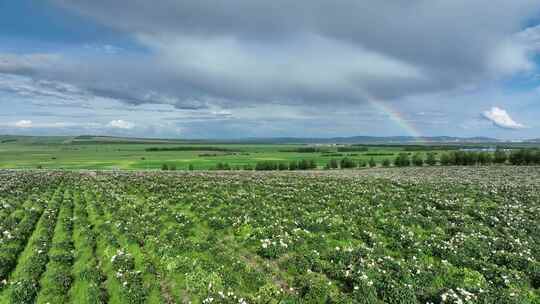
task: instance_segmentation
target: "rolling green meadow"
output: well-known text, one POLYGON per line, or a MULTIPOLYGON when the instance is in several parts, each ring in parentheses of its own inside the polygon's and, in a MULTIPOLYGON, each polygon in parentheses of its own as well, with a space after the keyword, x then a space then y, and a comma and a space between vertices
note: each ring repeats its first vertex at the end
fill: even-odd
POLYGON ((112 169, 135 170, 158 169, 164 164, 173 165, 179 170, 187 170, 190 164, 197 170, 214 169, 218 163, 227 163, 232 166, 254 165, 259 162, 269 161, 284 162, 305 160, 314 160, 320 168, 324 167, 330 159, 346 157, 356 161, 363 160, 367 162, 372 158, 380 163, 385 159, 392 159, 405 148, 399 146, 393 147, 371 146, 365 151, 337 152, 337 148, 329 145, 319 147, 324 152, 306 153, 294 152, 307 145, 289 144, 251 144, 190 142, 169 140, 160 140, 108 139, 101 139, 91 138, 87 140, 74 140, 70 137, 17 137, 0 140, 0 168, 7 169, 34 169, 38 167, 45 169, 112 169), (146 151, 150 148, 175 148, 178 147, 200 147, 200 150, 186 151, 146 151), (206 151, 207 147, 222 149, 225 151, 206 151))

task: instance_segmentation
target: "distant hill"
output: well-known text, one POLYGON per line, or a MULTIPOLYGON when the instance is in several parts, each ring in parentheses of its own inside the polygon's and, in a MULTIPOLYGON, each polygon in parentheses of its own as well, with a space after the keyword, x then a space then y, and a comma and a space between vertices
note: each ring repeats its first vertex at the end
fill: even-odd
POLYGON ((99 136, 83 135, 72 138, 71 143, 155 143, 216 143, 240 143, 295 144, 390 144, 407 144, 430 143, 446 143, 450 144, 455 143, 496 143, 501 141, 497 139, 485 137, 477 137, 465 138, 444 136, 430 137, 422 137, 418 138, 409 136, 395 136, 387 137, 365 136, 342 137, 322 138, 303 138, 287 137, 265 138, 250 138, 228 139, 191 139, 187 140, 173 139, 129 138, 105 136, 99 136))
POLYGON ((461 143, 497 143, 502 141, 494 138, 482 137, 477 137, 465 138, 444 136, 430 137, 420 137, 420 138, 408 136, 374 137, 376 136, 354 136, 352 137, 315 138, 295 138, 291 137, 275 138, 250 138, 238 140, 243 142, 262 143, 278 143, 285 144, 289 143, 310 144, 393 144, 426 144, 433 143, 442 144, 446 143, 450 144, 461 143))
POLYGON ((194 142, 178 139, 170 139, 148 138, 141 138, 123 137, 105 136, 81 135, 70 138, 64 142, 66 143, 73 144, 97 144, 101 143, 106 144, 179 144, 183 143, 194 142))
POLYGON ((8 135, 0 135, 0 144, 8 143, 31 144, 62 144, 69 137, 63 136, 30 136, 8 135))
POLYGON ((8 135, 0 135, 0 144, 5 143, 34 144, 52 144, 50 145, 59 144, 174 144, 191 143, 198 142, 193 140, 171 139, 141 138, 106 136, 83 135, 77 136, 30 136, 8 135))
MULTIPOLYGON (((363 144, 367 145, 418 144, 438 144, 442 145, 461 144, 505 144, 509 143, 495 138, 483 137, 462 137, 440 136, 426 137, 398 136, 381 137, 375 136, 363 136, 320 138, 281 137, 267 138, 249 138, 227 139, 174 139, 152 138, 121 137, 111 136, 90 135, 70 136, 30 136, 0 135, 0 144, 5 143, 36 144, 71 144, 75 145, 90 144, 363 144)), ((532 144, 540 143, 540 139, 524 140, 520 142, 532 144)))

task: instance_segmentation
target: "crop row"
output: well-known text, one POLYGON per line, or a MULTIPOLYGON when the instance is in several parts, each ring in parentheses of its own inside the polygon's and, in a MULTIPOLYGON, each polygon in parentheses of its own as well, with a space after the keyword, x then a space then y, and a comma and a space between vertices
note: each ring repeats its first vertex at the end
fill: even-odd
POLYGON ((49 254, 59 211, 62 205, 63 190, 59 188, 48 203, 40 218, 36 228, 33 232, 24 250, 18 260, 17 266, 7 282, 7 287, 3 291, 1 295, 3 301, 13 303, 34 303, 36 297, 39 291, 40 281, 40 277, 45 270, 49 259, 49 254))
POLYGON ((93 230, 93 226, 89 219, 87 208, 87 203, 81 191, 74 191, 74 215, 73 220, 74 224, 73 233, 73 241, 75 249, 75 259, 72 272, 74 281, 70 293, 70 297, 74 303, 83 303, 93 304, 106 303, 108 298, 105 282, 106 278, 101 268, 101 264, 96 255, 97 243, 97 236, 93 230))
POLYGON ((18 237, 2 237, 0 246, 5 283, 0 292, 0 303, 352 303, 514 303, 537 304, 540 300, 540 180, 540 167, 484 167, 475 169, 434 167, 425 168, 362 170, 349 172, 333 171, 313 173, 140 173, 54 173, 13 172, 12 178, 26 182, 10 182, 10 193, 2 197, 17 197, 17 187, 29 190, 6 214, 2 226, 18 237))
POLYGON ((69 292, 73 279, 71 272, 74 256, 74 248, 72 239, 73 229, 73 201, 70 189, 64 192, 62 203, 52 241, 52 245, 48 253, 48 257, 49 261, 40 281, 40 291, 37 298, 37 303, 63 303, 67 302, 69 292))

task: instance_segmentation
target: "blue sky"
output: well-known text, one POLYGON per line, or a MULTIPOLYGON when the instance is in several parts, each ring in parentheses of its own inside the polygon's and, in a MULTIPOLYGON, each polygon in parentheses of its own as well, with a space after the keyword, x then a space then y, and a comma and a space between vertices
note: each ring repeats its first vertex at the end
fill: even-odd
POLYGON ((345 0, 252 1, 234 0, 222 3, 209 0, 157 1, 129 0, 80 0, 0 1, 0 134, 96 134, 186 138, 222 138, 292 136, 317 137, 363 135, 488 136, 506 139, 540 138, 540 4, 537 0, 474 0, 389 2, 345 0))

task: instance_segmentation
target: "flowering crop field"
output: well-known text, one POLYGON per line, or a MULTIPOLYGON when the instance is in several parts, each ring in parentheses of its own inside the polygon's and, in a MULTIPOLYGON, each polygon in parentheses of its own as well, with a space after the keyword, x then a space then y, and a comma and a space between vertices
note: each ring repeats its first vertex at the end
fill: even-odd
POLYGON ((536 303, 540 303, 540 167, 493 167, 476 168, 443 167, 294 173, 216 172, 206 173, 14 171, 0 171, 0 303, 536 303))

